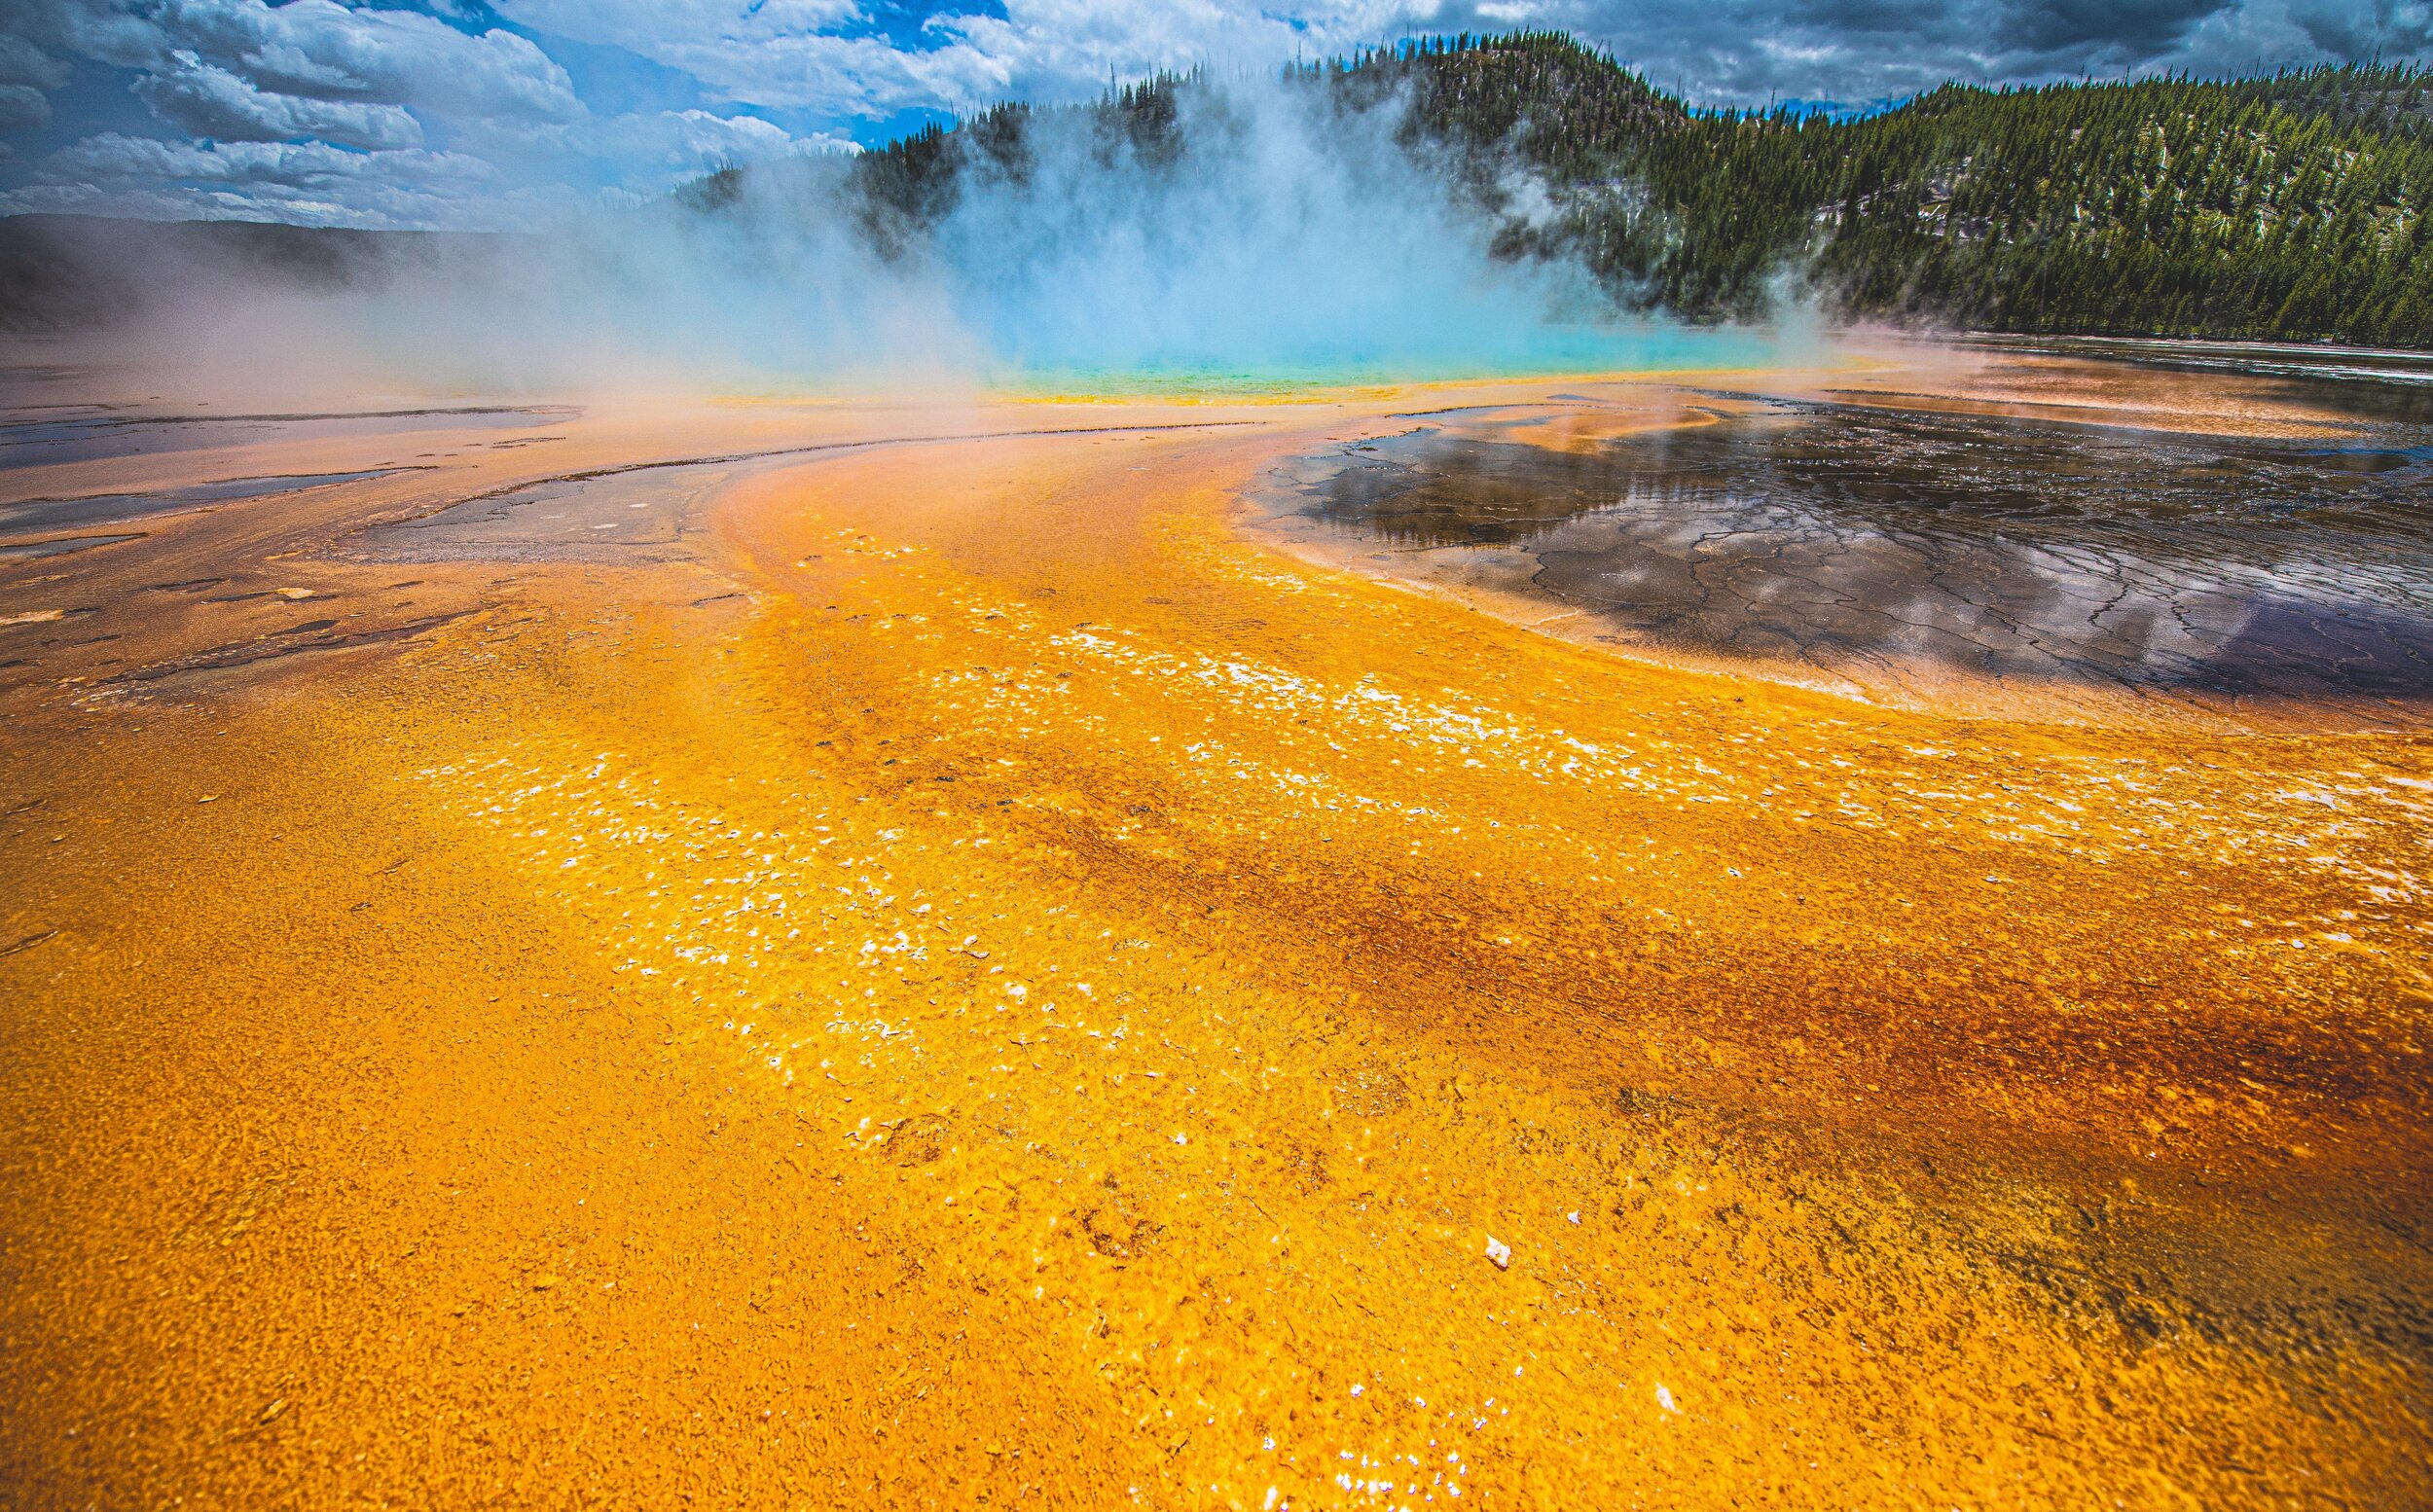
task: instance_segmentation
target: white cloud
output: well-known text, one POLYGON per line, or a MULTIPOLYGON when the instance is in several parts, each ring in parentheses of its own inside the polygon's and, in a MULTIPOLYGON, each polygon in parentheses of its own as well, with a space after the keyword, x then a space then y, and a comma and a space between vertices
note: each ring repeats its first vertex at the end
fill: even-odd
POLYGON ((45 93, 31 85, 0 85, 0 133, 47 125, 52 116, 52 108, 45 93))
POLYGON ((479 183, 496 179, 496 169, 482 160, 461 154, 426 151, 358 152, 321 143, 214 142, 167 141, 111 132, 87 137, 49 156, 40 166, 39 178, 55 182, 108 183, 114 180, 170 180, 323 186, 370 177, 410 177, 422 182, 479 183))
POLYGON ((526 151, 573 159, 589 159, 618 163, 622 184, 661 189, 731 162, 752 162, 806 152, 854 150, 850 138, 824 133, 799 138, 770 122, 747 116, 724 117, 697 109, 597 117, 524 133, 519 140, 526 151))
POLYGON ((23 86, 46 91, 57 90, 68 82, 72 71, 65 62, 50 55, 27 39, 9 33, 0 33, 0 84, 23 86))
POLYGON ((264 93, 306 99, 423 108, 466 119, 572 119, 585 113, 566 72, 528 40, 500 29, 472 35, 425 14, 392 10, 356 10, 326 0, 294 0, 273 7, 261 0, 172 0, 139 5, 127 0, 31 0, 26 34, 67 52, 168 80, 199 66, 216 67, 264 93))
POLYGON ((239 188, 173 185, 134 188, 82 184, 33 184, 0 194, 0 214, 75 213, 148 220, 237 220, 281 222, 294 225, 396 230, 457 229, 512 229, 563 209, 566 197, 559 196, 548 205, 524 203, 522 197, 469 198, 451 196, 424 184, 351 182, 341 195, 300 186, 260 183, 239 188))
POLYGON ((419 146, 424 138, 419 123, 401 106, 265 92, 251 82, 181 49, 165 71, 141 75, 131 90, 163 121, 194 135, 229 140, 277 141, 309 137, 370 150, 419 146))
POLYGON ((2353 58, 2379 51, 2387 57, 2420 56, 2433 50, 2433 5, 2380 1, 2365 5, 2308 0, 2252 0, 2203 18, 2181 42, 2170 64, 2214 72, 2242 72, 2286 61, 2312 62, 2353 58))
POLYGON ((180 159, 173 141, 149 156, 96 137, 34 161, 0 157, 0 181, 49 198, 89 191, 135 203, 231 211, 226 197, 256 196, 252 213, 390 222, 416 214, 451 221, 521 214, 612 188, 648 196, 714 164, 849 145, 836 132, 915 107, 965 112, 1003 99, 1063 100, 1094 94, 1108 80, 1197 65, 1264 74, 1296 54, 1315 59, 1412 34, 1535 27, 1566 28, 1702 101, 1762 102, 1769 94, 1854 103, 1899 97, 1951 78, 2015 81, 2184 67, 2219 72, 2360 55, 2421 56, 2433 46, 2433 0, 1325 0, 1294 6, 1257 0, 1004 0, 1001 16, 942 11, 904 48, 875 34, 873 0, 495 0, 513 30, 473 30, 426 13, 307 0, 1 0, 11 19, 0 39, 0 132, 47 126, 56 90, 128 87, 170 130, 226 147, 283 144, 300 150, 281 161, 318 179, 235 174, 243 155, 180 159), (595 111, 549 50, 564 41, 623 50, 688 78, 701 100, 788 117, 795 129, 730 109, 595 111), (102 87, 70 59, 133 73, 102 87), (490 175, 477 187, 449 164, 481 162, 490 175))
POLYGON ((36 163, 33 182, 0 196, 0 213, 69 209, 170 218, 275 219, 313 225, 412 226, 494 224, 500 178, 493 165, 466 155, 415 149, 362 153, 320 143, 212 142, 169 141, 102 132, 68 145, 36 163))
POLYGON ((926 23, 925 48, 900 50, 879 37, 833 34, 861 8, 833 0, 803 0, 791 5, 755 5, 746 0, 503 0, 500 14, 538 32, 625 49, 694 77, 712 95, 759 105, 807 108, 841 118, 882 116, 913 106, 963 110, 1009 98, 1057 98, 1085 94, 1103 87, 1110 71, 1122 79, 1203 63, 1273 68, 1301 50, 1311 57, 1430 26, 1448 10, 1434 0, 1341 0, 1282 11, 1237 0, 1007 0, 1004 18, 945 12, 926 23))
POLYGON ((1002 16, 944 11, 925 23, 921 46, 902 50, 874 35, 841 35, 867 11, 842 0, 755 5, 749 0, 498 0, 502 15, 544 35, 623 49, 692 77, 712 97, 817 112, 837 120, 880 118, 915 106, 962 112, 1004 98, 1050 99, 1087 95, 1116 78, 1200 65, 1265 71, 1295 55, 1323 57, 1414 34, 1565 28, 1705 101, 1759 102, 1772 94, 1860 102, 1903 95, 1953 78, 2000 83, 2194 66, 2240 69, 2361 56, 2379 48, 2387 56, 2421 55, 2433 43, 2426 0, 1338 0, 1282 8, 1254 0, 1005 0, 1002 16))
MULTIPOLYGON (((765 120, 695 110, 598 115, 580 99, 567 73, 532 41, 502 28, 471 33, 416 12, 354 9, 325 0, 34 0, 26 34, 0 44, 0 124, 39 125, 51 109, 41 90, 64 83, 68 70, 40 46, 136 72, 130 91, 185 140, 152 141, 120 132, 86 138, 38 162, 13 203, 104 195, 121 206, 364 224, 462 223, 559 207, 577 196, 572 186, 611 184, 652 193, 716 165, 835 144, 824 134, 803 141, 765 120), (420 151, 432 139, 449 151, 420 151)), ((843 17, 838 6, 780 1, 772 24, 809 24, 843 17)))
POLYGON ((765 158, 783 154, 793 146, 793 138, 781 127, 751 117, 723 118, 698 109, 685 111, 627 115, 599 121, 590 130, 585 146, 595 156, 694 170, 731 160, 765 158))
POLYGON ((906 106, 954 102, 1002 84, 969 50, 901 52, 878 37, 837 37, 819 29, 849 18, 853 7, 822 4, 760 7, 718 0, 680 0, 664 8, 638 0, 510 0, 500 13, 520 24, 570 40, 618 47, 692 77, 713 97, 765 106, 808 108, 837 118, 879 116, 906 106))

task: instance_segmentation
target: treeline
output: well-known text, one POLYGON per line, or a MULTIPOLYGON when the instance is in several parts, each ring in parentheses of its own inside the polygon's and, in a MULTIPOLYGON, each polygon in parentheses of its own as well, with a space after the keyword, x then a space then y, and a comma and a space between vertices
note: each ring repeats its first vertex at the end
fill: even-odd
POLYGON ((478 259, 488 238, 477 234, 339 229, 228 221, 159 223, 71 215, 0 216, 0 332, 73 331, 127 323, 163 305, 207 300, 233 287, 322 295, 382 287, 408 269, 430 269, 454 258, 478 259))
MULTIPOLYGON (((1620 302, 1706 321, 1758 316, 1786 293, 1806 294, 1839 316, 1933 321, 2012 332, 2259 338, 2433 346, 2433 266, 2424 212, 2433 201, 2433 77, 2409 65, 2320 68, 2233 82, 2172 78, 1997 90, 1950 85, 1893 109, 1848 120, 1790 112, 1694 111, 1607 56, 1557 33, 1436 39, 1293 69, 1288 77, 1341 112, 1399 108, 1404 145, 1452 171, 1488 214, 1506 215, 1499 252, 1583 260, 1620 302), (1519 215, 1508 201, 1516 166, 1549 196, 1555 212, 1519 215)), ((962 176, 976 165, 1019 180, 1040 111, 1008 105, 946 130, 935 128, 861 156, 852 170, 865 223, 883 245, 900 245, 952 204, 962 176)), ((1118 90, 1082 112, 1107 152, 1180 162, 1180 102, 1206 80, 1167 77, 1118 90)))
POLYGON ((1369 91, 1391 79, 1411 89, 1413 131, 1474 153, 1507 151, 1544 175, 1568 211, 1551 239, 1579 252, 1614 284, 1693 318, 1746 315, 1762 306, 1770 278, 1797 280, 1847 315, 1932 318, 2008 331, 2237 337, 2433 345, 2433 270, 2423 210, 2433 201, 2433 82, 2414 67, 2333 67, 2233 82, 2165 79, 1995 90, 1950 85, 1892 110, 1849 121, 1782 113, 1692 113, 1610 60, 1558 36, 1537 35, 1409 48, 1362 59, 1351 71, 1369 91))

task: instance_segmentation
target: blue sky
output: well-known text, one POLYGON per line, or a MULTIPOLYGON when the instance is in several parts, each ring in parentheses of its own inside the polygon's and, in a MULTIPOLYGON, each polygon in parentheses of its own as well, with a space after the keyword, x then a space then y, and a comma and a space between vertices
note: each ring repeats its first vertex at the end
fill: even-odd
POLYGON ((1857 106, 1901 97, 1950 77, 1998 84, 2186 68, 2214 73, 2367 56, 2424 57, 2433 48, 2433 0, 1363 0, 1296 5, 1215 0, 967 0, 936 6, 890 0, 434 0, 380 6, 308 0, 9 0, 0 45, 0 208, 374 226, 482 227, 528 224, 589 200, 651 195, 719 162, 840 150, 887 139, 923 121, 1005 99, 1067 100, 1160 68, 1271 69, 1283 60, 1433 33, 1554 26, 1575 32, 1700 103, 1761 103, 1775 97, 1857 106))

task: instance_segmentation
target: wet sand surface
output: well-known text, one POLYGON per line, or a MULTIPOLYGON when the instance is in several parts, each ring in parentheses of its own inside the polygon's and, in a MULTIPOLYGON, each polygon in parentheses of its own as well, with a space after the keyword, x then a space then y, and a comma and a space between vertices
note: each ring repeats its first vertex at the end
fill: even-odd
MULTIPOLYGON (((1856 382, 1916 422, 2069 389, 2067 361, 1996 356, 1979 367, 1351 393, 1288 405, 613 403, 456 427, 317 423, 136 457, 42 459, 0 476, 0 500, 60 500, 364 473, 139 519, 140 535, 60 557, 0 558, 0 1352, 10 1395, 0 1472, 21 1505, 1168 1505, 2403 1506, 2427 1500, 2426 901, 2433 743, 2335 688, 2172 721, 2108 718, 2065 689, 1999 721, 1827 696, 1772 675, 1618 656, 1526 629, 1522 594, 1464 603, 1295 557, 1243 531, 1244 500, 1306 460, 1408 433, 1419 411, 1494 415, 1493 445, 1587 457, 1719 405, 1764 418, 1856 382)), ((2262 389, 2238 399, 2235 435, 2258 445, 2339 421, 2262 389)), ((2144 394, 2140 371, 2077 364, 2082 387, 2144 394)))

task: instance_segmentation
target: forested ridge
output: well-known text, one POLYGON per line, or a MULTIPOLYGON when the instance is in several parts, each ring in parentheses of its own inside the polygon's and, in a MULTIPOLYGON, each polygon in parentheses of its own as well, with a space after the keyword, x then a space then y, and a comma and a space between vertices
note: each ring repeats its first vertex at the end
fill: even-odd
MULTIPOLYGON (((1859 116, 1695 110, 1602 54, 1557 33, 1437 39, 1286 70, 1285 87, 1317 131, 1404 154, 1489 218, 1499 255, 1578 263, 1620 305, 1705 322, 1762 317, 1786 300, 1808 300, 1830 316, 2024 333, 2268 339, 2432 347, 2433 74, 2413 66, 2351 65, 2228 81, 2175 78, 1998 90, 1949 85, 1896 107, 1859 116)), ((1200 158, 1238 147, 1246 103, 1204 75, 1161 76, 1071 107, 1000 106, 855 156, 727 169, 689 184, 659 207, 684 218, 764 213, 772 202, 825 221, 842 213, 885 256, 911 256, 976 185, 1075 194, 1073 170, 1189 174, 1200 158), (1030 184, 1035 168, 1053 162, 1056 189, 1030 184), (755 182, 789 191, 755 202, 755 182)), ((69 217, 0 218, 0 328, 50 329, 115 319, 198 263, 314 289, 366 286, 479 238, 215 223, 149 228, 69 217)))
MULTIPOLYGON (((1557 33, 1440 39, 1293 69, 1288 77, 1346 112, 1401 108, 1400 140, 1452 171, 1489 213, 1504 216, 1500 253, 1581 259, 1621 302, 1704 321, 1758 316, 1786 294, 1810 296, 1835 316, 1923 321, 2022 333, 2153 335, 2433 345, 2433 269, 2424 211, 2433 200, 2433 78, 2415 66, 2332 66, 2247 80, 2159 79, 1996 90, 1953 85, 1868 116, 1693 110, 1603 54, 1557 33), (1512 169, 1525 169, 1550 200, 1523 217, 1513 206, 1512 169)), ((861 156, 853 171, 865 223, 883 245, 897 245, 953 203, 959 178, 976 163, 1018 178, 1039 110, 1005 105, 951 128, 933 128, 861 156)), ((1085 107, 1109 151, 1182 162, 1181 102, 1207 81, 1188 75, 1125 87, 1085 107)), ((735 180, 727 174, 696 187, 698 202, 716 203, 735 180)))

